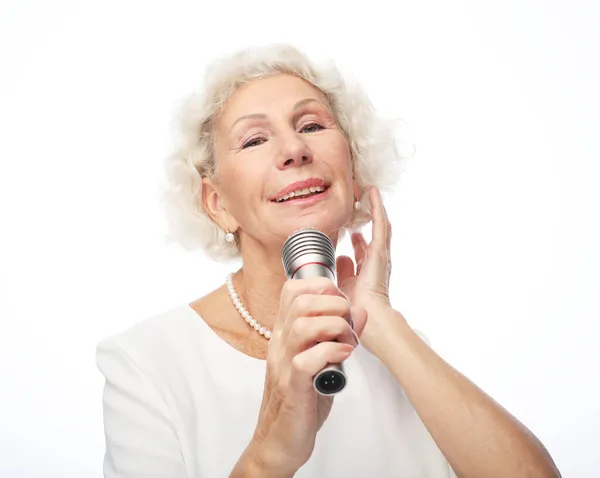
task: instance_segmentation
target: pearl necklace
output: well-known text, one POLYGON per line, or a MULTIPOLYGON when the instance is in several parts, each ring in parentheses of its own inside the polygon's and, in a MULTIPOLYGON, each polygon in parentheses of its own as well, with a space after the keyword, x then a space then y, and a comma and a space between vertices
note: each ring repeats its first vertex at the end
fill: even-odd
POLYGON ((258 322, 251 316, 242 303, 234 287, 233 282, 233 273, 229 273, 226 280, 226 284, 228 289, 229 294, 235 307, 239 312, 243 319, 257 332, 268 340, 271 338, 272 332, 258 322))

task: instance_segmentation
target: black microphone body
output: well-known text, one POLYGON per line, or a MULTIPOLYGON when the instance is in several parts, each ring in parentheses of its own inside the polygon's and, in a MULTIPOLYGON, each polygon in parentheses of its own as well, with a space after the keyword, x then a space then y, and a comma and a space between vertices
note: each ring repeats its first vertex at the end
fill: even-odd
MULTIPOLYGON (((291 235, 284 244, 282 250, 282 260, 287 279, 300 279, 316 277, 325 277, 336 282, 335 248, 327 235, 315 229, 301 229, 291 235)), ((333 395, 341 392, 346 385, 347 379, 342 364, 329 364, 314 377, 313 383, 316 391, 322 395, 333 395)))

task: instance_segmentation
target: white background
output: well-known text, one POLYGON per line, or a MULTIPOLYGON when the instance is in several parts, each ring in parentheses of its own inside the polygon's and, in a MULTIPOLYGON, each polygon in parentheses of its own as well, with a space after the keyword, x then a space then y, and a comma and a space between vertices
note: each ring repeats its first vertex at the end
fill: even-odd
POLYGON ((244 46, 291 41, 318 61, 332 57, 343 71, 362 82, 377 108, 409 123, 417 149, 394 195, 386 196, 394 231, 393 301, 413 325, 427 333, 435 349, 531 428, 550 450, 565 477, 600 477, 598 370, 599 366, 600 218, 599 74, 599 2, 486 1, 318 2, 30 1, 3 1, 0 8, 0 170, 1 241, 0 256, 0 477, 100 477, 103 446, 101 395, 103 381, 93 362, 96 342, 160 311, 193 299, 219 285, 234 264, 219 265, 164 243, 164 222, 158 202, 163 160, 171 148, 171 119, 180 100, 198 86, 208 61, 244 46))

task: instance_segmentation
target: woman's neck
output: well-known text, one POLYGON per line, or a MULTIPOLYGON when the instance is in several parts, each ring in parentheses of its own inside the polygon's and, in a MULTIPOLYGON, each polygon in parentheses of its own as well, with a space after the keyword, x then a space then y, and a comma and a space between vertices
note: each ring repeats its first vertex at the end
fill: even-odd
POLYGON ((243 265, 241 269, 234 274, 234 284, 237 292, 250 314, 259 322, 266 327, 272 330, 279 308, 281 291, 284 283, 287 279, 283 267, 280 255, 273 252, 274 248, 269 252, 260 247, 250 247, 247 243, 242 254, 243 265))

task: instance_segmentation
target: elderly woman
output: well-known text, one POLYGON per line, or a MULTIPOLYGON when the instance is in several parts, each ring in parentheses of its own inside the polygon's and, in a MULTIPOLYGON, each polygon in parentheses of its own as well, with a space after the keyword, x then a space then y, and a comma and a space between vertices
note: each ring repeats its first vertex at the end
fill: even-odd
POLYGON ((393 175, 398 157, 393 138, 359 89, 347 86, 334 68, 318 69, 292 47, 277 46, 240 52, 218 63, 208 73, 204 93, 190 98, 183 108, 181 145, 168 160, 170 218, 177 238, 188 248, 200 248, 215 259, 241 258, 242 266, 206 296, 156 315, 97 346, 97 364, 107 380, 103 396, 106 443, 105 477, 215 478, 220 477, 404 477, 408 478, 483 477, 560 477, 544 446, 522 424, 436 354, 392 305, 388 294, 391 230, 379 191, 393 175), (350 230, 355 258, 337 257, 337 283, 324 277, 288 280, 282 266, 281 249, 285 240, 300 228, 317 228, 335 243, 350 230), (316 393, 312 378, 328 364, 344 363, 349 385, 335 397, 316 393), (371 221, 373 239, 369 244, 357 230, 371 221))

